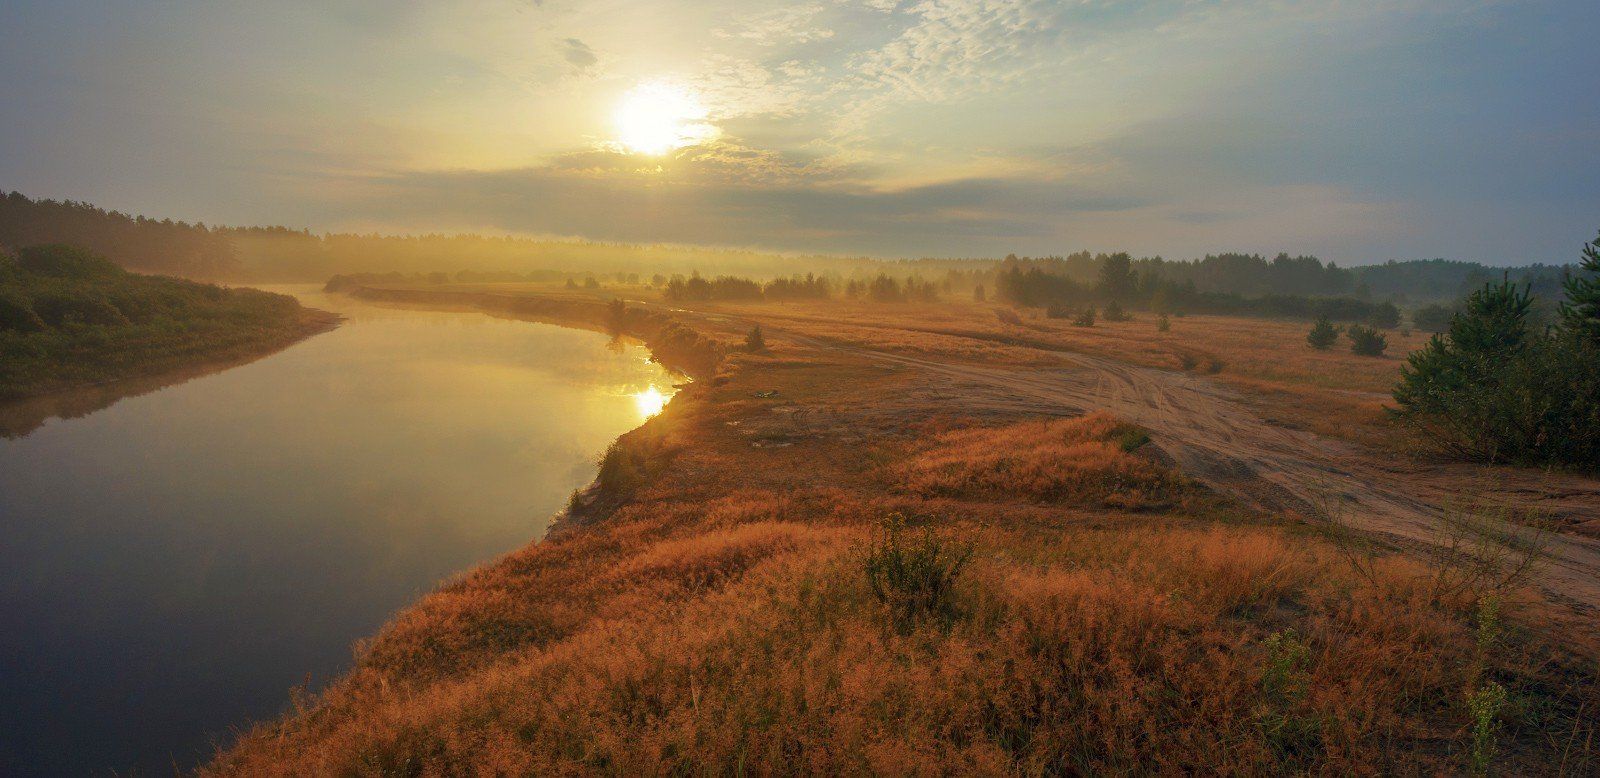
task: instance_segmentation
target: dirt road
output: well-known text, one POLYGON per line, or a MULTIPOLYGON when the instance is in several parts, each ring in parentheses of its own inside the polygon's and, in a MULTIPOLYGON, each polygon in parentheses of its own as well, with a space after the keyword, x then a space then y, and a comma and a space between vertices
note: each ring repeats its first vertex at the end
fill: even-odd
MULTIPOLYGON (((820 348, 844 349, 883 362, 918 370, 949 384, 939 392, 964 411, 1015 411, 1022 406, 1044 414, 1105 408, 1152 431, 1155 443, 1187 474, 1260 509, 1314 514, 1330 505, 1340 506, 1344 523, 1412 548, 1440 543, 1440 518, 1449 507, 1482 498, 1533 508, 1573 524, 1600 521, 1600 481, 1524 470, 1407 461, 1350 443, 1268 424, 1238 392, 1203 376, 1131 365, 1092 355, 1059 353, 1060 368, 991 367, 912 356, 823 341, 786 331, 784 335, 820 348)), ((1552 596, 1589 613, 1600 613, 1600 538, 1574 533, 1556 533, 1509 525, 1505 531, 1544 544, 1548 550, 1533 579, 1552 596)))

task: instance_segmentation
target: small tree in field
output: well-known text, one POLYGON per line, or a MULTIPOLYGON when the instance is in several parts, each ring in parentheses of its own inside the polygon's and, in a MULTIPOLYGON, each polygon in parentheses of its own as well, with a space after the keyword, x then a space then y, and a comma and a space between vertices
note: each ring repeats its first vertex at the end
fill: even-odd
POLYGON ((1341 331, 1325 315, 1317 319, 1307 336, 1307 342, 1313 348, 1319 350, 1328 350, 1337 339, 1341 331))
POLYGON ((755 325, 747 334, 745 341, 745 350, 754 353, 763 353, 767 351, 767 346, 764 339, 764 335, 759 325, 755 325))
POLYGON ((986 294, 984 286, 980 284, 975 288, 973 296, 974 301, 981 303, 986 301, 986 294))
POLYGON ((1411 355, 1394 392, 1399 417, 1440 448, 1469 459, 1576 466, 1589 471, 1600 469, 1600 242, 1585 245, 1578 273, 1567 277, 1559 327, 1536 329, 1528 322, 1534 306, 1529 289, 1503 280, 1472 293, 1452 319, 1447 332, 1434 336, 1424 348, 1411 355))
POLYGON ((1381 356, 1386 349, 1387 345, 1386 336, 1374 328, 1360 325, 1353 325, 1347 329, 1347 334, 1350 339, 1352 353, 1363 356, 1381 356))
POLYGON ((1166 332, 1170 330, 1170 319, 1166 313, 1160 313, 1157 318, 1157 328, 1159 332, 1166 332))
POLYGON ((1131 318, 1117 301, 1113 300, 1105 306, 1103 313, 1103 319, 1106 321, 1124 321, 1131 318))
POLYGON ((1073 325, 1083 327, 1094 327, 1096 316, 1096 312, 1095 308, 1091 306, 1084 309, 1072 322, 1073 325))
POLYGON ((1526 320, 1532 306, 1529 292, 1505 281, 1487 286, 1468 297, 1463 310, 1454 316, 1447 333, 1433 336, 1427 345, 1410 357, 1394 394, 1401 415, 1443 447, 1470 458, 1492 461, 1524 447, 1528 442, 1514 432, 1523 426, 1515 422, 1513 398, 1524 394, 1522 387, 1531 335, 1526 320))

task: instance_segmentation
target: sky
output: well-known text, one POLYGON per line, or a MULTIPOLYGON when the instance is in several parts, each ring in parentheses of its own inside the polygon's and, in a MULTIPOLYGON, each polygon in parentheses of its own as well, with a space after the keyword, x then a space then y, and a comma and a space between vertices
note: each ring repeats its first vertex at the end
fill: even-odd
POLYGON ((1345 264, 1437 257, 1505 264, 1571 261, 1600 228, 1600 9, 1597 0, 1125 0, 812 0, 808 2, 623 0, 332 0, 104 2, 5 0, 0 18, 0 189, 212 224, 280 224, 319 231, 461 231, 888 256, 1050 255, 1083 249, 1188 258, 1221 251, 1310 253, 1345 264))

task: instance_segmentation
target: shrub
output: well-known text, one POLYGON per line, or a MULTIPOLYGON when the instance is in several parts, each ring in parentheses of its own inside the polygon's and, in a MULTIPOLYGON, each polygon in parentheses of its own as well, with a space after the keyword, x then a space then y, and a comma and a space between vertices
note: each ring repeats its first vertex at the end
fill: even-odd
POLYGON ((1400 311, 1392 302, 1383 302, 1375 306, 1367 318, 1367 323, 1375 328, 1384 329, 1392 329, 1398 326, 1400 322, 1400 311))
POLYGON ((1452 318, 1457 310, 1456 306, 1440 304, 1428 304, 1413 311, 1412 318, 1414 324, 1418 329, 1429 332, 1442 332, 1448 329, 1452 318))
POLYGON ((885 520, 880 537, 868 549, 863 565, 868 584, 876 598, 887 606, 896 626, 905 629, 924 617, 949 615, 953 609, 954 581, 974 553, 971 544, 951 544, 940 539, 926 526, 918 539, 909 540, 905 537, 904 516, 894 513, 885 520))
POLYGON ((1001 308, 995 310, 996 317, 1004 323, 1016 326, 1022 326, 1023 322, 1019 315, 1015 310, 1007 308, 1001 308))
POLYGON ((981 303, 986 301, 986 294, 985 287, 980 284, 975 287, 973 294, 974 301, 981 303))
POLYGON ((755 325, 747 334, 745 339, 744 346, 746 351, 754 353, 763 353, 767 351, 767 346, 765 342, 763 333, 759 325, 755 325))
POLYGON ((1387 348, 1386 336, 1374 328, 1360 325, 1351 325, 1347 330, 1347 335, 1351 342, 1351 351, 1357 355, 1366 356, 1381 356, 1387 348))
POLYGON ((1332 346, 1340 333, 1340 329, 1330 321, 1326 315, 1317 319, 1307 336, 1307 342, 1313 349, 1326 350, 1332 346))
POLYGON ((1117 301, 1113 300, 1105 306, 1103 313, 1103 320, 1112 322, 1129 320, 1131 318, 1117 301))
POLYGON ((1499 714, 1507 699, 1507 693, 1503 686, 1493 681, 1489 681, 1468 696, 1467 704, 1471 718, 1471 732, 1472 740, 1469 755, 1469 768, 1472 775, 1479 776, 1487 775, 1496 751, 1496 736, 1499 714))
POLYGON ((1073 326, 1088 327, 1094 327, 1096 316, 1096 310, 1092 307, 1086 307, 1072 322, 1073 326))
POLYGON ((0 330, 8 330, 20 332, 36 332, 44 329, 46 325, 44 321, 33 308, 26 296, 6 290, 0 289, 0 330))
POLYGON ((71 324, 96 325, 125 325, 130 321, 105 298, 90 290, 61 288, 45 291, 35 296, 33 306, 39 317, 53 328, 71 324))
POLYGON ((1072 318, 1073 314, 1070 308, 1060 303, 1052 303, 1046 306, 1045 313, 1047 318, 1056 319, 1072 318))
POLYGON ((1158 332, 1168 332, 1170 329, 1170 321, 1169 316, 1165 313, 1160 313, 1157 318, 1157 328, 1158 332))
POLYGON ((1310 678, 1307 670, 1311 657, 1309 648, 1292 627, 1270 635, 1264 644, 1267 655, 1262 680, 1262 701, 1257 711, 1257 721, 1265 739, 1281 760, 1302 762, 1311 760, 1319 754, 1321 742, 1320 720, 1303 711, 1310 692, 1310 678))

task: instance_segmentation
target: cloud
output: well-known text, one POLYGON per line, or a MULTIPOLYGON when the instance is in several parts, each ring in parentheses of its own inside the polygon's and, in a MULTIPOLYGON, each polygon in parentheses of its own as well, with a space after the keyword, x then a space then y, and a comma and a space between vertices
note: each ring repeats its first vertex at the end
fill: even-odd
POLYGON ((566 38, 561 43, 561 56, 578 73, 588 73, 598 62, 598 57, 590 47, 582 41, 576 38, 566 38))
POLYGON ((718 38, 746 40, 764 46, 811 43, 832 38, 836 34, 833 30, 816 22, 818 16, 824 13, 827 7, 819 3, 788 5, 771 10, 743 16, 726 26, 712 29, 712 34, 718 38))

